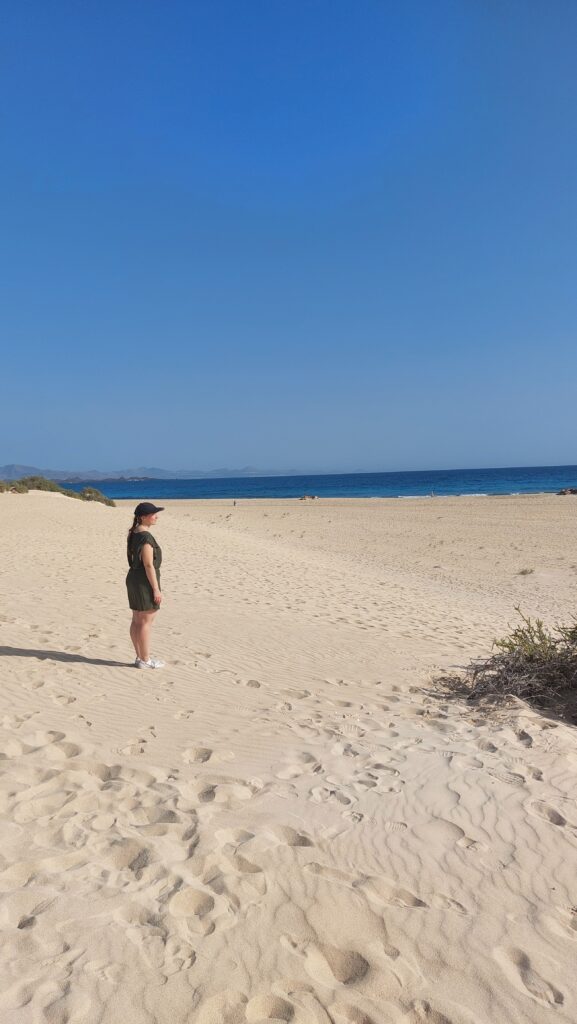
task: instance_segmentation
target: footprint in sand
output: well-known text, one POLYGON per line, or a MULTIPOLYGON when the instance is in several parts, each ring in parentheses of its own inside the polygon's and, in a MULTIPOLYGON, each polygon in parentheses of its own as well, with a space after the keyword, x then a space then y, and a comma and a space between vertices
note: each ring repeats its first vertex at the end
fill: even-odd
POLYGON ((531 997, 543 1005, 548 1006, 562 1005, 564 1001, 563 993, 541 976, 540 972, 533 965, 529 957, 522 949, 515 947, 495 949, 495 958, 505 973, 518 990, 531 997))
POLYGON ((215 837, 220 846, 231 845, 237 848, 253 839, 255 834, 247 830, 231 828, 231 829, 218 830, 215 834, 215 837))
POLYGON ((66 706, 75 702, 77 698, 69 694, 55 694, 51 695, 52 701, 62 706, 66 706))
POLYGON ((200 763, 205 763, 209 761, 212 756, 213 752, 210 748, 201 746, 191 747, 183 751, 182 758, 185 764, 200 763))
POLYGON ((348 794, 336 786, 332 785, 324 785, 311 788, 310 799, 317 803, 332 802, 336 802, 344 806, 348 806, 355 802, 356 798, 348 794))
MULTIPOLYGON (((454 1017, 449 1018, 443 1013, 435 1008, 426 1000, 417 1000, 412 1003, 410 1015, 403 1019, 403 1024, 423 1024, 456 1024, 454 1017)), ((459 1015, 458 1019, 460 1024, 474 1024, 473 1018, 467 1016, 466 1018, 459 1015)))
POLYGON ((356 878, 343 871, 324 866, 314 862, 310 862, 305 866, 305 870, 327 881, 343 885, 350 889, 361 893, 371 902, 382 905, 402 907, 407 909, 426 908, 428 904, 410 891, 398 886, 383 877, 362 877, 356 878))
POLYGON ((215 803, 225 808, 233 810, 242 805, 242 803, 254 797, 262 788, 261 780, 252 780, 248 782, 227 777, 214 776, 210 777, 206 776, 192 781, 181 787, 181 796, 184 801, 192 800, 193 805, 215 803))
POLYGON ((25 736, 26 741, 34 747, 39 749, 56 742, 59 742, 65 739, 65 733, 54 730, 38 730, 25 736))
MULTIPOLYGON (((234 873, 242 875, 256 875, 263 874, 263 870, 261 866, 234 850, 226 850, 226 847, 223 851, 221 860, 226 862, 227 865, 234 873)), ((266 890, 266 885, 261 885, 258 890, 263 894, 266 890)))
POLYGON ((97 839, 92 846, 91 853, 95 860, 99 861, 109 869, 120 871, 126 870, 135 874, 145 867, 148 862, 150 854, 148 847, 138 839, 115 836, 111 839, 106 835, 102 840, 97 839))
POLYGON ((367 898, 371 902, 387 906, 395 906, 407 909, 420 909, 425 908, 429 905, 409 890, 398 886, 384 878, 375 877, 360 880, 355 886, 357 890, 362 892, 367 898))
POLYGON ((449 849, 458 846, 468 850, 484 849, 482 844, 468 836, 460 826, 443 818, 436 818, 425 824, 417 826, 413 829, 414 835, 426 844, 439 844, 442 848, 449 849))
POLYGON ((168 905, 168 910, 171 916, 179 921, 183 921, 191 932, 206 935, 212 934, 216 926, 210 915, 215 907, 215 900, 212 895, 202 890, 190 887, 186 887, 179 890, 171 899, 168 905))
POLYGON ((289 780, 298 778, 304 775, 315 774, 319 774, 323 771, 322 766, 317 760, 314 755, 305 751, 300 753, 295 754, 293 760, 287 763, 274 764, 272 769, 276 778, 283 780, 289 780))
POLYGON ((565 817, 549 804, 543 801, 536 801, 529 804, 530 813, 558 827, 565 827, 567 824, 565 817))
POLYGON ((361 812, 352 810, 350 811, 343 812, 342 817, 351 821, 353 824, 357 824, 364 820, 364 816, 361 812))
POLYGON ((135 755, 144 754, 148 738, 140 736, 142 737, 136 737, 129 739, 127 743, 124 747, 118 748, 118 753, 131 756, 135 755))
POLYGON ((394 833, 401 833, 405 831, 408 827, 406 823, 402 821, 386 821, 383 826, 386 831, 394 833))
POLYGON ((464 916, 468 915, 469 911, 458 901, 440 893, 434 893, 431 899, 431 906, 435 909, 453 911, 464 916))
POLYGON ((517 739, 521 744, 527 748, 530 748, 533 744, 533 740, 531 736, 526 731, 521 729, 516 734, 517 739))
POLYGON ((294 1016, 294 1005, 282 997, 268 993, 255 996, 247 1003, 245 1012, 247 1024, 260 1024, 264 1021, 269 1020, 280 1022, 288 1022, 292 1020, 294 1016))
POLYGON ((51 897, 44 899, 39 898, 38 894, 31 891, 23 890, 7 895, 3 903, 1 919, 3 925, 22 930, 33 927, 37 922, 38 918, 55 903, 55 898, 51 897))
POLYGON ((80 713, 73 716, 75 720, 80 722, 86 727, 92 727, 92 721, 87 719, 85 715, 80 713))
POLYGON ((504 770, 494 769, 490 769, 488 773, 490 775, 497 780, 506 784, 518 787, 523 786, 526 780, 522 775, 504 770))
POLYGON ((252 689, 260 689, 262 685, 257 679, 249 679, 247 680, 237 676, 231 670, 219 670, 218 674, 223 675, 227 675, 231 677, 231 681, 237 685, 246 687, 252 689))
POLYGON ((78 756, 81 752, 81 747, 76 744, 65 741, 60 741, 54 743, 46 748, 45 755, 49 760, 53 761, 66 760, 78 756))
POLYGON ((290 847, 311 847, 315 844, 306 833, 300 832, 290 826, 282 825, 278 825, 268 828, 268 832, 278 844, 290 847))
POLYGON ((280 941, 282 945, 304 960, 305 971, 316 981, 333 989, 335 984, 348 985, 357 985, 364 979, 370 968, 369 962, 357 951, 348 949, 342 949, 328 944, 300 943, 288 936, 283 936, 280 941))
POLYGON ((360 751, 354 748, 351 743, 339 741, 331 747, 331 754, 336 756, 351 757, 359 757, 360 751))
MULTIPOLYGON (((252 904, 255 895, 264 896, 267 891, 267 880, 262 867, 243 853, 238 852, 238 846, 225 844, 220 850, 216 850, 205 859, 201 880, 216 896, 223 897, 225 902, 228 901, 228 911, 235 915, 247 898, 252 904)), ((233 921, 223 922, 230 926, 233 921)))

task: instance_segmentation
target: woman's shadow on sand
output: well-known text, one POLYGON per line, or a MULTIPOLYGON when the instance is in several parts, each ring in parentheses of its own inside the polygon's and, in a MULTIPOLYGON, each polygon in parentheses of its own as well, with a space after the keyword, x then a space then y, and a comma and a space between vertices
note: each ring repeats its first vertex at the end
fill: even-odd
POLYGON ((129 662, 123 662, 119 661, 87 657, 79 654, 60 651, 27 649, 4 646, 0 646, 0 657, 23 657, 34 658, 40 660, 52 660, 67 663, 77 663, 88 664, 111 667, 127 667, 133 663, 129 662))

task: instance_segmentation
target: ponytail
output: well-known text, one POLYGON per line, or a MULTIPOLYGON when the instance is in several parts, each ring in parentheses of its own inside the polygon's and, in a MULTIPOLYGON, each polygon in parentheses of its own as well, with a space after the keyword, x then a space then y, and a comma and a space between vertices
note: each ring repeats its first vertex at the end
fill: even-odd
POLYGON ((136 528, 140 523, 139 517, 135 515, 131 526, 128 532, 127 541, 127 557, 129 566, 132 567, 131 548, 131 540, 134 532, 136 528))

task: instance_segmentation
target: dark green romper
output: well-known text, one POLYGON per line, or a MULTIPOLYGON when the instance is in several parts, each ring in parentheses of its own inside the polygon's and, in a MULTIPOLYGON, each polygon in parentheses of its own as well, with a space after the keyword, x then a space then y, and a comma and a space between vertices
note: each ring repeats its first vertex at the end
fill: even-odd
POLYGON ((143 544, 148 543, 153 547, 153 563, 160 588, 160 567, 162 560, 162 553, 160 547, 151 533, 143 531, 131 534, 128 549, 128 554, 130 567, 126 579, 126 584, 128 593, 129 605, 132 610, 145 611, 156 611, 159 607, 153 600, 153 592, 147 577, 145 569, 141 561, 141 549, 143 544))

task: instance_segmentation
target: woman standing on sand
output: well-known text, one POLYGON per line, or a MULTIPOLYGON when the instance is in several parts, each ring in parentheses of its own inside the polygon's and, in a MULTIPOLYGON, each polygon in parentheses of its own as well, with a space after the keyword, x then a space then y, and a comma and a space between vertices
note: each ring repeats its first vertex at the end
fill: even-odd
POLYGON ((136 652, 135 668, 144 669, 164 668, 163 662, 150 656, 150 634, 154 617, 162 601, 162 594, 160 588, 160 567, 162 560, 162 552, 157 542, 148 529, 157 522, 157 514, 165 509, 148 502, 142 502, 135 509, 133 523, 128 533, 127 544, 127 555, 130 568, 126 578, 129 603, 133 616, 130 628, 130 636, 136 652))

